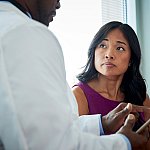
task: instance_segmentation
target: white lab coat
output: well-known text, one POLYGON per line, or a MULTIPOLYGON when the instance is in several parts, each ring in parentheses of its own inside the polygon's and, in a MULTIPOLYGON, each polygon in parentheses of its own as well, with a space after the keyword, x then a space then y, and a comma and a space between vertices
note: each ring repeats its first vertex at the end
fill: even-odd
POLYGON ((124 139, 119 134, 108 136, 98 136, 100 132, 99 129, 99 115, 78 117, 76 102, 67 84, 66 79, 64 63, 62 51, 59 43, 54 35, 49 31, 47 27, 29 18, 10 3, 0 2, 0 138, 3 143, 6 150, 121 150, 127 150, 127 145, 124 139))

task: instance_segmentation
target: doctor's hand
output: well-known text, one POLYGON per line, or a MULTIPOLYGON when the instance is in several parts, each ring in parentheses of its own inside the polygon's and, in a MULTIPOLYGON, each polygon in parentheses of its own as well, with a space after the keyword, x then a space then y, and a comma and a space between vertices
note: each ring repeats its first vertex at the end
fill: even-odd
POLYGON ((147 128, 141 133, 139 134, 133 131, 132 130, 133 127, 135 123, 135 119, 136 120, 134 115, 133 114, 129 114, 124 124, 117 133, 119 133, 125 135, 129 140, 131 144, 132 149, 135 150, 145 150, 147 142, 148 142, 149 138, 149 132, 147 128))
POLYGON ((125 103, 120 103, 119 105, 105 116, 102 117, 102 123, 105 134, 111 134, 116 132, 124 123, 127 116, 131 113, 135 114, 139 112, 145 112, 150 113, 150 108, 145 107, 143 106, 139 106, 128 103, 129 104, 125 103))

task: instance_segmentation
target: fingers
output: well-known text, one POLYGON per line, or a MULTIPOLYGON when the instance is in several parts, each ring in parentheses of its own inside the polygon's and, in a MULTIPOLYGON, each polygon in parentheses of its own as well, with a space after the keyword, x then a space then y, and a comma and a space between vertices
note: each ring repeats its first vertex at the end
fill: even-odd
MULTIPOLYGON (((149 113, 150 115, 150 108, 145 106, 140 106, 132 104, 128 103, 129 104, 125 103, 121 103, 116 107, 116 111, 118 111, 118 112, 125 108, 126 107, 127 107, 130 105, 131 106, 132 105, 132 112, 140 112, 149 113)), ((131 108, 129 106, 129 109, 131 108)))
POLYGON ((132 112, 141 112, 150 113, 150 108, 145 106, 139 106, 132 104, 132 112))
POLYGON ((126 106, 125 108, 124 106, 124 110, 123 108, 119 113, 118 111, 117 116, 118 120, 120 120, 120 118, 124 119, 129 115, 132 110, 132 104, 128 103, 126 106))
POLYGON ((115 109, 116 112, 118 112, 125 108, 127 105, 127 103, 123 103, 123 102, 119 104, 115 109))
POLYGON ((133 106, 132 108, 132 104, 130 103, 128 103, 126 107, 126 109, 128 109, 131 113, 133 106))
POLYGON ((126 117, 132 110, 132 104, 128 103, 126 107, 121 111, 119 112, 121 116, 122 117, 126 117))
MULTIPOLYGON (((128 109, 131 113, 132 109, 132 104, 128 103, 129 104, 125 103, 120 103, 115 109, 116 112, 122 111, 124 109, 128 109)), ((135 104, 135 106, 136 106, 136 105, 135 104)))
MULTIPOLYGON (((123 108, 125 109, 120 110, 122 111, 116 112, 115 113, 113 116, 113 122, 112 120, 113 124, 115 124, 115 131, 114 129, 115 133, 117 129, 118 130, 124 123, 125 119, 130 113, 132 109, 132 105, 131 104, 127 104, 129 105, 125 105, 127 106, 123 108)), ((111 114, 110 116, 112 116, 111 114)))
POLYGON ((135 116, 133 114, 129 114, 126 120, 125 121, 124 126, 126 126, 131 129, 132 129, 135 123, 135 116))

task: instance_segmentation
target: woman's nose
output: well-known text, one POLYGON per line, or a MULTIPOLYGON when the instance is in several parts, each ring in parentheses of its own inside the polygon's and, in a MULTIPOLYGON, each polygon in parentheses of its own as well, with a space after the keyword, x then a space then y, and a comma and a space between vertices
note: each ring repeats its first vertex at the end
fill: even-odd
POLYGON ((112 47, 110 47, 106 50, 105 55, 105 59, 114 59, 115 57, 114 55, 115 51, 114 53, 114 48, 112 47))
POLYGON ((114 56, 109 54, 106 54, 105 57, 107 59, 114 59, 114 56))

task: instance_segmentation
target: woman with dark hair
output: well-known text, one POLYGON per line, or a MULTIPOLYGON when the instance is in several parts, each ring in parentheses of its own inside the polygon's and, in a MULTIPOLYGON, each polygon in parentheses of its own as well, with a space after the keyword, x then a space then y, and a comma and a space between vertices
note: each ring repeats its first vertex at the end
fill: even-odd
MULTIPOLYGON (((88 53, 88 60, 82 73, 80 73, 77 77, 80 82, 73 86, 73 92, 76 98, 78 103, 79 113, 80 115, 91 114, 99 114, 105 115, 117 106, 120 102, 124 102, 139 105, 145 105, 150 107, 150 101, 148 96, 146 92, 146 88, 145 81, 142 76, 139 69, 140 65, 141 57, 141 51, 138 39, 134 31, 128 24, 124 24, 115 20, 104 25, 100 29, 94 37, 89 48, 88 53)), ((136 126, 134 127, 135 131, 140 126, 149 118, 150 118, 150 114, 146 114, 136 114, 138 119, 136 126)))

